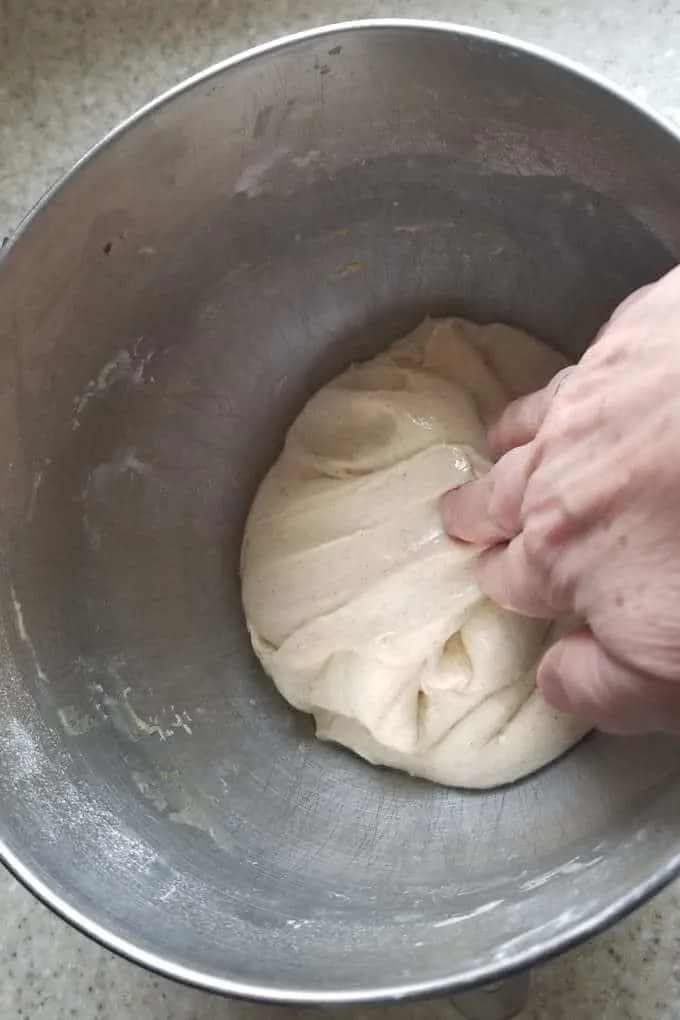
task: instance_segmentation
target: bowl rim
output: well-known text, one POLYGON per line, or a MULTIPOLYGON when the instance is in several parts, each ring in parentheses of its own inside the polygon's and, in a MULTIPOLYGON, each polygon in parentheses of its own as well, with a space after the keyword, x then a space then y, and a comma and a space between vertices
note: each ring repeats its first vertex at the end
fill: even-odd
MULTIPOLYGON (((554 936, 532 947, 508 953, 501 962, 479 965, 437 978, 424 980, 402 979, 376 987, 314 991, 296 987, 268 985, 231 979, 189 966, 143 948, 89 917, 52 889, 0 837, 0 861, 16 879, 41 902, 68 924, 115 954, 150 971, 190 987, 245 1000, 272 1004, 332 1006, 395 1002, 453 994, 502 980, 558 955, 622 919, 680 875, 680 847, 670 846, 663 864, 605 908, 592 912, 565 934, 554 936)), ((501 48, 512 50, 572 74, 636 111, 680 144, 680 130, 604 76, 571 59, 549 49, 505 34, 453 22, 424 19, 396 18, 366 18, 333 23, 285 35, 234 54, 181 81, 132 113, 93 145, 70 168, 53 183, 5 239, 0 254, 0 267, 46 204, 86 164, 146 116, 164 106, 175 97, 238 65, 307 41, 342 34, 381 30, 412 31, 452 36, 493 43, 501 48)))

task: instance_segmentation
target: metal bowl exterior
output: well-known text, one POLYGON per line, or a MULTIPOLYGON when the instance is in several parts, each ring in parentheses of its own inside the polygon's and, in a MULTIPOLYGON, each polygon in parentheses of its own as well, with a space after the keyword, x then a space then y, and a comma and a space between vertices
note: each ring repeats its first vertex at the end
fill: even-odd
POLYGON ((556 765, 505 791, 467 795, 381 771, 314 740, 308 722, 287 709, 261 674, 249 649, 240 607, 237 557, 248 504, 288 425, 310 392, 353 359, 370 355, 429 312, 517 322, 576 357, 620 297, 674 265, 680 252, 680 145, 670 130, 586 72, 524 44, 468 29, 415 22, 365 22, 296 35, 209 69, 140 112, 80 162, 27 219, 0 263, 0 635, 0 855, 11 870, 50 906, 101 943, 163 974, 211 990, 269 1001, 327 1003, 387 1000, 459 990, 524 968, 609 924, 680 871, 680 762, 675 741, 590 738, 556 765))

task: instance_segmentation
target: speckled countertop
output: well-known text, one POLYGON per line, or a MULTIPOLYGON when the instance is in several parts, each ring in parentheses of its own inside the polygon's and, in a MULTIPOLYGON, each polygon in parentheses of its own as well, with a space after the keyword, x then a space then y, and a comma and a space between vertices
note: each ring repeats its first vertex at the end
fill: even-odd
MULTIPOLYGON (((0 0, 0 234, 8 234, 39 195, 80 153, 137 106, 198 69, 258 41, 314 24, 371 16, 404 16, 448 19, 518 35, 568 54, 607 74, 670 119, 680 124, 680 0, 401 0, 59 0, 0 0)), ((446 1001, 381 1009, 283 1010, 232 1003, 168 983, 113 957, 57 920, 6 875, 0 873, 0 1017, 39 1020, 262 1020, 266 1017, 345 1020, 443 1020, 456 1015, 446 1001)), ((527 1020, 680 1020, 680 887, 676 886, 613 930, 537 972, 527 1020)))

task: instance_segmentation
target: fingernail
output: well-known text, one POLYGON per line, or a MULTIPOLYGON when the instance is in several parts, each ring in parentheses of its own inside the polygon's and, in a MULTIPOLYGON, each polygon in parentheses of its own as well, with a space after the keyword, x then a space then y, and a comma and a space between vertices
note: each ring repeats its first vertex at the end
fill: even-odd
POLYGON ((477 480, 476 477, 473 476, 462 481, 457 485, 449 490, 444 494, 444 498, 458 492, 465 487, 470 485, 477 480))
POLYGON ((450 500, 462 489, 471 484, 474 479, 470 479, 449 490, 442 495, 439 500, 439 510, 445 525, 449 524, 453 524, 455 518, 450 509, 450 500))
POLYGON ((443 512, 449 501, 449 499, 465 487, 471 484, 474 479, 470 479, 463 482, 459 485, 447 491, 440 497, 439 502, 440 508, 443 512))
POLYGON ((451 516, 448 505, 450 496, 456 490, 450 490, 440 497, 439 502, 439 512, 445 527, 448 528, 451 516))
POLYGON ((541 673, 539 681, 539 688, 544 699, 550 706, 559 711, 566 712, 573 712, 573 706, 562 680, 559 674, 554 669, 547 669, 541 673))

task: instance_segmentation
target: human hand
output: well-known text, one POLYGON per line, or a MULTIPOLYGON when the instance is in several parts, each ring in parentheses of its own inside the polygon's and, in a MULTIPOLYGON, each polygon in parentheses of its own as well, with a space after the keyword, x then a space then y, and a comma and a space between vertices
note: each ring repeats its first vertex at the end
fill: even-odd
POLYGON ((579 364, 561 373, 545 389, 512 403, 491 432, 490 443, 498 461, 486 476, 444 496, 441 506, 446 529, 454 537, 489 547, 479 560, 480 587, 498 604, 532 617, 574 613, 585 623, 552 646, 541 661, 536 680, 547 701, 612 732, 680 731, 680 266, 656 283, 632 294, 613 314, 579 364))

